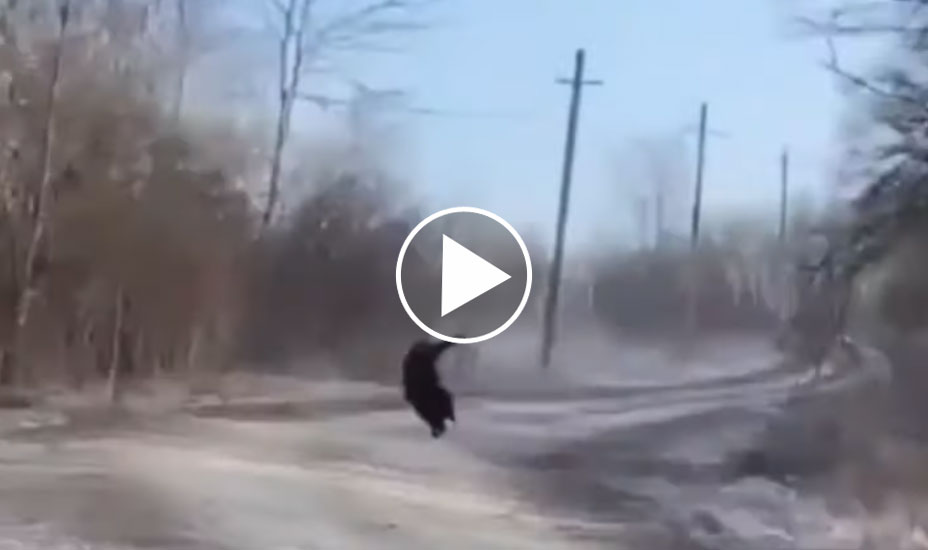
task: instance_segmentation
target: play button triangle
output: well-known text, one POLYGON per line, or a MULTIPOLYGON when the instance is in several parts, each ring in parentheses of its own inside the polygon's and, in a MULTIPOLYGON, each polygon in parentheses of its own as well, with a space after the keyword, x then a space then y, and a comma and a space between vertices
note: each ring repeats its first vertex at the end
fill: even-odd
POLYGON ((510 279, 509 275, 481 257, 447 236, 443 234, 442 251, 441 307, 441 316, 443 317, 506 281, 510 279))

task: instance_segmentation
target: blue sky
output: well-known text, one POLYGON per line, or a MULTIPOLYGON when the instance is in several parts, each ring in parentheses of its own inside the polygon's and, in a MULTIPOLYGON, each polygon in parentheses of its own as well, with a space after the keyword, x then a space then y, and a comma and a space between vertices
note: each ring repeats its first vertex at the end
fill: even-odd
MULTIPOLYGON (((605 86, 586 89, 581 121, 570 226, 571 239, 586 244, 601 238, 631 238, 629 195, 624 189, 638 179, 630 143, 635 139, 673 135, 686 125, 695 125, 701 100, 710 103, 710 126, 728 134, 727 139, 709 139, 704 216, 709 224, 729 214, 743 214, 777 207, 778 193, 778 155, 785 144, 791 149, 795 194, 825 195, 839 151, 838 128, 847 104, 831 77, 819 65, 826 52, 822 41, 797 38, 789 33, 789 19, 817 2, 788 0, 444 0, 430 15, 434 27, 404 41, 402 53, 353 60, 345 69, 374 86, 406 88, 417 106, 502 115, 498 117, 411 117, 404 119, 403 146, 410 163, 407 174, 435 208, 465 204, 492 209, 519 227, 550 236, 556 208, 569 89, 553 81, 570 73, 575 48, 587 49, 588 76, 605 80, 605 86)), ((685 137, 688 152, 681 202, 689 202, 695 135, 685 137)), ((682 229, 688 220, 682 207, 668 213, 672 223, 682 229)), ((842 51, 846 63, 859 66, 866 56, 842 51)))

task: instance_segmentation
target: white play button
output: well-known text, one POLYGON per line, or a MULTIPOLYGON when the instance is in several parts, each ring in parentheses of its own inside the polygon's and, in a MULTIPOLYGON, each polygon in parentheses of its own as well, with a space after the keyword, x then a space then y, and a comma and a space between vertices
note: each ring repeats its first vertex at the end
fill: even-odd
POLYGON ((525 242, 510 224, 494 213, 474 207, 453 207, 430 215, 416 225, 405 239, 397 257, 395 278, 398 297, 403 308, 415 325, 433 338, 459 344, 476 344, 499 335, 513 324, 527 306, 532 288, 532 263, 525 242))
POLYGON ((446 235, 443 235, 442 244, 441 312, 442 317, 468 303, 511 278, 511 276, 446 235))

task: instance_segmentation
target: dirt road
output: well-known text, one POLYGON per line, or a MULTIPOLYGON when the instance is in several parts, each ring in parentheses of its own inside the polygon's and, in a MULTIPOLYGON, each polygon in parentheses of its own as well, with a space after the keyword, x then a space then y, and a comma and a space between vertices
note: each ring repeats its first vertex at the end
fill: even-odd
MULTIPOLYGON (((522 367, 503 341, 480 356, 480 372, 456 373, 462 395, 460 421, 445 439, 435 441, 389 389, 357 387, 337 399, 281 406, 273 401, 120 423, 101 429, 60 428, 32 431, 0 442, 0 549, 125 548, 263 550, 286 549, 387 549, 722 548, 827 548, 838 550, 859 540, 821 504, 767 480, 726 478, 724 462, 729 453, 748 445, 796 382, 792 377, 763 370, 762 361, 773 367, 772 355, 758 357, 763 346, 755 347, 741 364, 719 369, 720 356, 689 363, 643 350, 625 355, 624 366, 570 371, 563 365, 546 376, 522 367)), ((745 354, 745 349, 718 349, 713 354, 745 354)))

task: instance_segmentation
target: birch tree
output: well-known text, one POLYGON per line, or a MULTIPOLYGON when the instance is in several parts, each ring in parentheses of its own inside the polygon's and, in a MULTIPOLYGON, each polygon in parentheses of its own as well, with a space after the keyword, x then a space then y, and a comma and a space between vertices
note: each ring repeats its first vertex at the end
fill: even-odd
POLYGON ((28 322, 33 302, 38 291, 39 279, 42 274, 41 269, 47 264, 48 237, 50 232, 51 186, 53 175, 53 160, 56 144, 56 120, 66 36, 71 18, 71 0, 61 0, 57 12, 58 34, 54 44, 50 72, 48 80, 39 148, 40 153, 39 182, 25 193, 29 206, 27 234, 22 237, 26 241, 25 255, 21 271, 13 279, 17 282, 16 297, 12 311, 15 315, 9 347, 4 351, 0 367, 0 383, 11 383, 16 373, 18 355, 21 351, 20 339, 24 328, 28 322))

